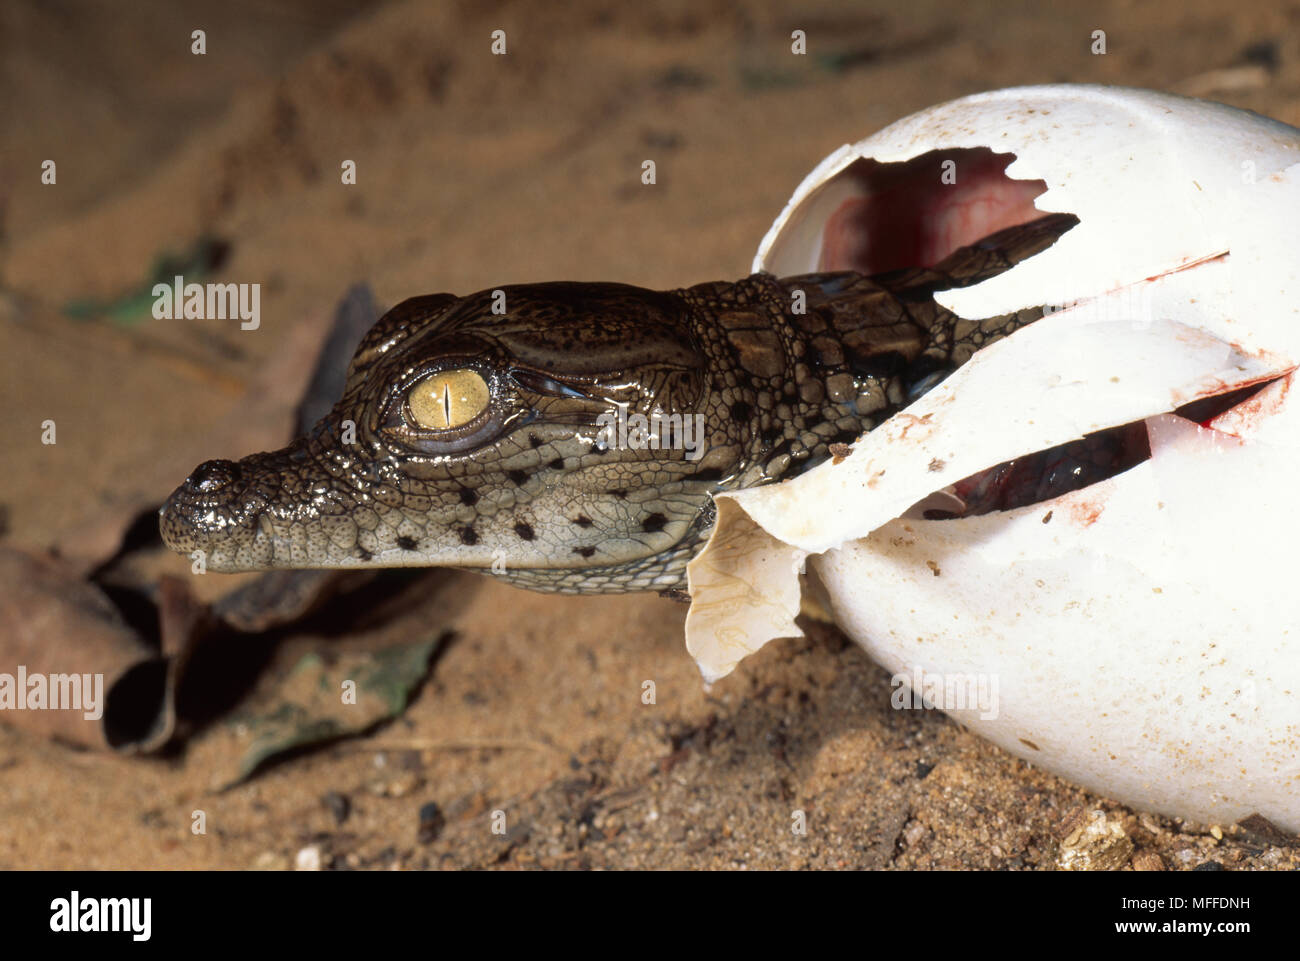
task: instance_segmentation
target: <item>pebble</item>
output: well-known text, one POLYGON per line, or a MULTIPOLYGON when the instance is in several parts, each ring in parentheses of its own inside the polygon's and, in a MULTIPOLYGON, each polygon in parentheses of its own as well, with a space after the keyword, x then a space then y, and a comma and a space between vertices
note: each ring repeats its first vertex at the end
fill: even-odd
POLYGON ((1076 808, 1061 826, 1061 830, 1068 831, 1058 850, 1057 867, 1062 870, 1102 871, 1117 870, 1125 865, 1133 854, 1134 845, 1119 822, 1108 817, 1105 811, 1097 809, 1084 813, 1076 808))
POLYGON ((439 805, 435 802, 430 802, 423 805, 419 810, 418 841, 423 844, 431 843, 440 835, 446 823, 446 819, 439 805))
POLYGON ((277 871, 288 870, 290 866, 288 857, 276 851, 264 851, 255 858, 252 866, 254 870, 264 870, 277 871))
POLYGON ((336 825, 342 825, 347 819, 351 810, 351 802, 347 796, 335 791, 328 791, 322 798, 322 802, 332 815, 336 825))
POLYGON ((320 871, 322 866, 322 857, 320 848, 316 845, 311 845, 298 850, 295 860, 295 869, 301 871, 320 871))
POLYGON ((1163 871, 1166 869, 1163 860, 1157 853, 1149 851, 1145 851, 1139 853, 1133 857, 1131 864, 1134 871, 1163 871))

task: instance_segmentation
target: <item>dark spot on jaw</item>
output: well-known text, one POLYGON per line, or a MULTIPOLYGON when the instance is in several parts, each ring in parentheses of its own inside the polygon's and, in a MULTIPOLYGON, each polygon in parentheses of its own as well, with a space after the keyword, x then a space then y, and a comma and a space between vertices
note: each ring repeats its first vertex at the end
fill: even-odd
POLYGON ((742 423, 746 423, 751 420, 753 413, 752 407, 747 402, 739 401, 732 404, 729 412, 732 419, 737 422, 742 423))
POLYGON ((723 474, 720 468, 707 468, 696 472, 691 479, 698 481, 718 481, 722 479, 723 474))
POLYGON ((563 458, 557 458, 548 464, 549 467, 556 470, 561 470, 565 467, 565 462, 563 458))
POLYGON ((356 550, 357 555, 360 560, 367 562, 373 558, 373 554, 365 548, 358 546, 356 550))
POLYGON ((573 552, 585 558, 589 558, 593 556, 595 552, 595 547, 590 546, 574 547, 573 552))
POLYGON ((529 476, 526 471, 518 470, 512 470, 507 472, 507 477, 516 485, 521 486, 527 482, 529 476))
POLYGON ((647 532, 657 532, 662 530, 666 523, 666 517, 661 513, 654 513, 647 516, 643 522, 643 530, 647 532))
POLYGON ((467 506, 473 506, 478 502, 479 498, 476 492, 468 488, 462 488, 459 493, 460 501, 467 506))
POLYGON ((411 551, 415 550, 417 546, 417 541, 411 537, 403 535, 397 538, 397 543, 398 547, 404 550, 411 551))
POLYGON ((583 528, 587 528, 591 527, 593 522, 589 518, 584 515, 580 515, 572 522, 583 528))
POLYGON ((478 541, 478 536, 472 527, 465 527, 460 532, 460 538, 463 544, 470 545, 475 545, 478 541))
POLYGON ((514 525, 514 529, 518 536, 525 541, 529 541, 533 540, 535 535, 532 527, 528 523, 520 522, 514 525))
POLYGON ((589 451, 589 454, 596 455, 601 455, 609 453, 610 449, 609 447, 603 447, 597 443, 593 443, 589 451))
POLYGON ((627 495, 627 491, 624 489, 614 489, 609 492, 612 496, 614 496, 620 499, 624 499, 627 495))

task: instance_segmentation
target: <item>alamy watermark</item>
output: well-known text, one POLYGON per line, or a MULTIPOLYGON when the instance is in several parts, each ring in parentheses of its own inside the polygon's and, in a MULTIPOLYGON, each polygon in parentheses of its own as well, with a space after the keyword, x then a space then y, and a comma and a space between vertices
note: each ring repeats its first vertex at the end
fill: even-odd
POLYGON ((1103 295, 1066 303, 1044 305, 1043 316, 1070 309, 1076 319, 1106 322, 1121 322, 1130 324, 1134 330, 1148 330, 1156 319, 1153 285, 1147 283, 1130 285, 1110 291, 1103 295))
POLYGON ((79 891, 73 890, 68 898, 58 898, 51 901, 50 931, 58 933, 130 933, 134 941, 148 941, 151 936, 152 898, 104 898, 82 897, 79 891))
POLYGON ((596 438, 596 444, 601 449, 683 449, 688 460, 695 461, 704 455, 704 415, 698 414, 664 413, 656 408, 648 416, 639 412, 628 414, 626 406, 618 406, 613 410, 602 413, 597 419, 597 425, 601 428, 596 438))
POLYGON ((984 720, 996 719, 998 715, 998 675, 926 672, 918 665, 913 665, 911 673, 897 673, 891 676, 890 683, 894 690, 891 696, 891 706, 898 710, 924 708, 948 711, 959 710, 979 710, 979 717, 984 720))
POLYGON ((104 674, 45 674, 38 672, 29 673, 24 665, 18 665, 17 674, 0 673, 0 710, 81 710, 85 720, 98 720, 102 717, 104 702, 103 694, 104 674))
POLYGON ((241 330, 256 330, 260 325, 260 283, 246 283, 185 283, 182 276, 176 275, 172 284, 158 283, 153 286, 152 293, 155 299, 151 315, 156 319, 241 319, 241 330))

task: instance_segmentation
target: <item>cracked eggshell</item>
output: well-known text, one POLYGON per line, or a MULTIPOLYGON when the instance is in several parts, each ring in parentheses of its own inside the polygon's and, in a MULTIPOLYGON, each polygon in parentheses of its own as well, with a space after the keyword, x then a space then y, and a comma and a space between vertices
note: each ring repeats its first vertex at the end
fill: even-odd
POLYGON ((761 244, 754 268, 787 274, 889 262, 887 218, 856 244, 842 244, 843 210, 897 210, 900 190, 919 220, 899 228, 931 259, 974 236, 1051 211, 1073 212, 1081 222, 1044 252, 983 283, 938 296, 955 313, 976 319, 1039 305, 1065 305, 984 351, 913 405, 855 442, 852 454, 786 483, 720 496, 714 534, 691 568, 687 645, 708 681, 719 678, 772 637, 799 635, 800 571, 809 566, 827 588, 836 620, 880 665, 905 678, 981 680, 996 694, 996 709, 951 707, 949 714, 1014 754, 1128 804, 1209 823, 1229 823, 1256 812, 1292 831, 1300 830, 1300 616, 1293 561, 1300 525, 1293 494, 1300 464, 1300 414, 1290 389, 1300 347, 1300 130, 1225 106, 1140 90, 1062 85, 995 91, 931 108, 832 154, 807 177, 761 244), (1100 484, 1018 510, 953 520, 903 519, 907 509, 935 490, 994 465, 1104 428, 1145 421, 1152 458, 1100 484), (1168 413, 1187 401, 1275 378, 1280 379, 1204 428, 1168 413), (954 158, 958 186, 941 183, 938 165, 954 158), (1010 164, 989 176, 989 150, 1010 164), (963 164, 976 172, 962 189, 963 164))

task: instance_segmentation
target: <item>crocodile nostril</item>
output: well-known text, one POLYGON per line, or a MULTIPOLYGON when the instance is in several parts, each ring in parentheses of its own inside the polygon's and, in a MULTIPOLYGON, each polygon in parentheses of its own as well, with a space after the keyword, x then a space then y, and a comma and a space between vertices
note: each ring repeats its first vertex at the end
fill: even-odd
POLYGON ((238 463, 228 460, 209 460, 196 467, 186 482, 189 487, 203 493, 211 493, 219 490, 240 478, 240 469, 238 463))

